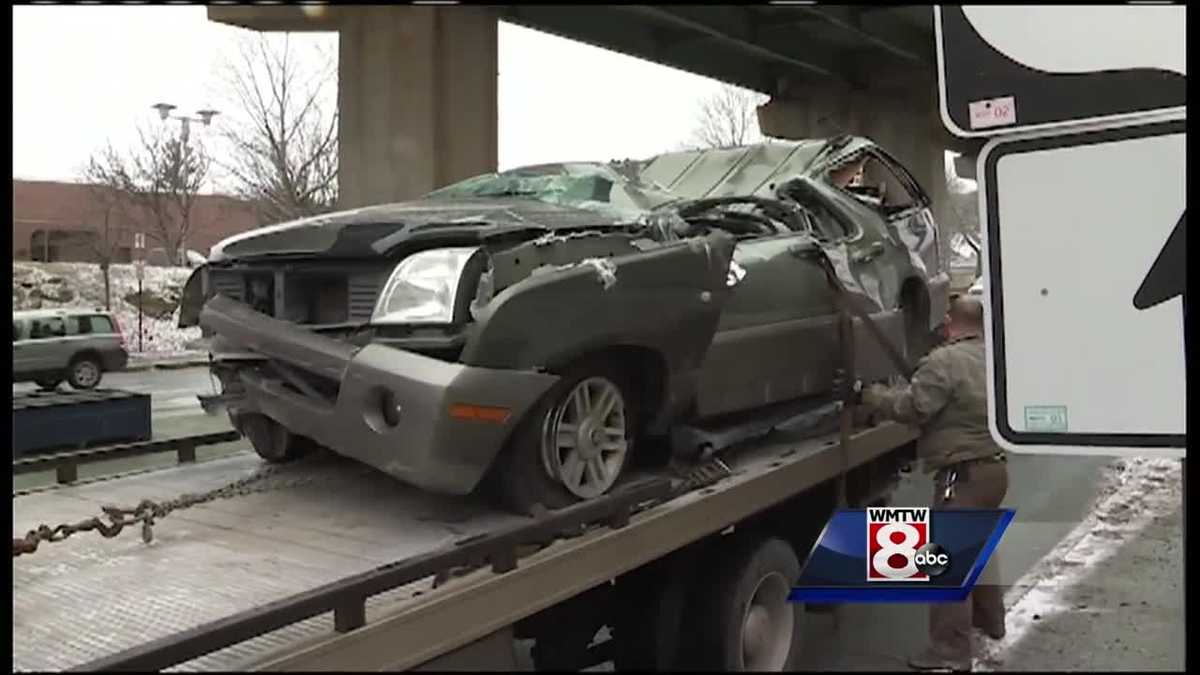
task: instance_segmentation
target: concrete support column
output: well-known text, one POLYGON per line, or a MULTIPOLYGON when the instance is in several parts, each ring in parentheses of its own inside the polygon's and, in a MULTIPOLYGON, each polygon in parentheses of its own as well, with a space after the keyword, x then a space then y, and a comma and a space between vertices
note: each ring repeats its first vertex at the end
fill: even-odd
POLYGON ((955 217, 949 203, 945 175, 945 150, 950 146, 938 112, 936 82, 925 80, 878 86, 868 90, 831 87, 796 87, 786 93, 786 98, 773 99, 758 109, 760 128, 765 135, 792 139, 829 137, 841 132, 868 137, 878 143, 908 169, 932 199, 934 216, 939 223, 952 224, 955 217))
POLYGON ((411 199, 455 181, 497 169, 497 23, 494 10, 484 7, 371 6, 345 13, 339 24, 339 144, 339 207, 346 208, 411 199))

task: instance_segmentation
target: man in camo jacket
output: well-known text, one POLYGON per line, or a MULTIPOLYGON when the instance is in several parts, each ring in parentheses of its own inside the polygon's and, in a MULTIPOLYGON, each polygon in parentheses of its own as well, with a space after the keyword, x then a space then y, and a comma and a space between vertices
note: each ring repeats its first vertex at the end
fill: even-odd
MULTIPOLYGON (((1008 479, 1004 453, 992 439, 988 428, 986 362, 982 305, 977 298, 961 296, 952 301, 946 316, 946 342, 921 359, 908 385, 893 387, 878 384, 867 387, 861 394, 862 405, 878 416, 921 428, 921 434, 917 442, 917 455, 925 473, 934 474, 934 509, 998 508, 1007 492, 1008 479)), ((959 603, 936 603, 930 606, 930 648, 910 660, 909 665, 918 670, 970 670, 973 656, 972 625, 994 640, 1002 638, 1006 630, 1001 586, 995 585, 996 563, 992 560, 968 599, 959 603)))

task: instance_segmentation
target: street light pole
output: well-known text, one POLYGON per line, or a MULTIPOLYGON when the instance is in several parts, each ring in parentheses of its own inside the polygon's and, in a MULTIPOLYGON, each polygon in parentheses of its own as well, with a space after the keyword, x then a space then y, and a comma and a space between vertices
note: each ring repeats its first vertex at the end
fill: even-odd
MULTIPOLYGON (((161 102, 150 106, 158 111, 161 120, 175 119, 179 121, 181 126, 180 139, 184 150, 186 150, 190 135, 190 122, 195 121, 201 122, 206 127, 210 126, 213 117, 221 113, 214 109, 202 109, 196 111, 196 116, 176 115, 171 112, 178 106, 168 103, 161 102)), ((186 234, 184 232, 179 243, 180 250, 176 252, 177 256, 181 256, 186 265, 186 234)))

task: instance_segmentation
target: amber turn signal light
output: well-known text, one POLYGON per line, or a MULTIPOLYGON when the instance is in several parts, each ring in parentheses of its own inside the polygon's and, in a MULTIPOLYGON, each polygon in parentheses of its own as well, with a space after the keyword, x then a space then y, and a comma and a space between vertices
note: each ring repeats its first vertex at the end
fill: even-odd
POLYGON ((449 409, 450 416, 457 419, 485 421, 495 423, 503 423, 507 421, 512 411, 506 408, 465 404, 452 404, 449 409))

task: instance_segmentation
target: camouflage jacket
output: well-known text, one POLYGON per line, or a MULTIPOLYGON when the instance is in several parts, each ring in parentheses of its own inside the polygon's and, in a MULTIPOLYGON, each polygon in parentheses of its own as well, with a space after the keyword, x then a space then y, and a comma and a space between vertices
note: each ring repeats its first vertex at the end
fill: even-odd
POLYGON ((909 384, 895 387, 873 386, 864 393, 864 403, 883 417, 919 427, 922 432, 917 445, 917 455, 925 472, 932 473, 943 467, 965 461, 992 456, 1002 451, 992 439, 988 428, 987 409, 986 353, 983 337, 967 336, 949 342, 931 352, 919 362, 909 384))

